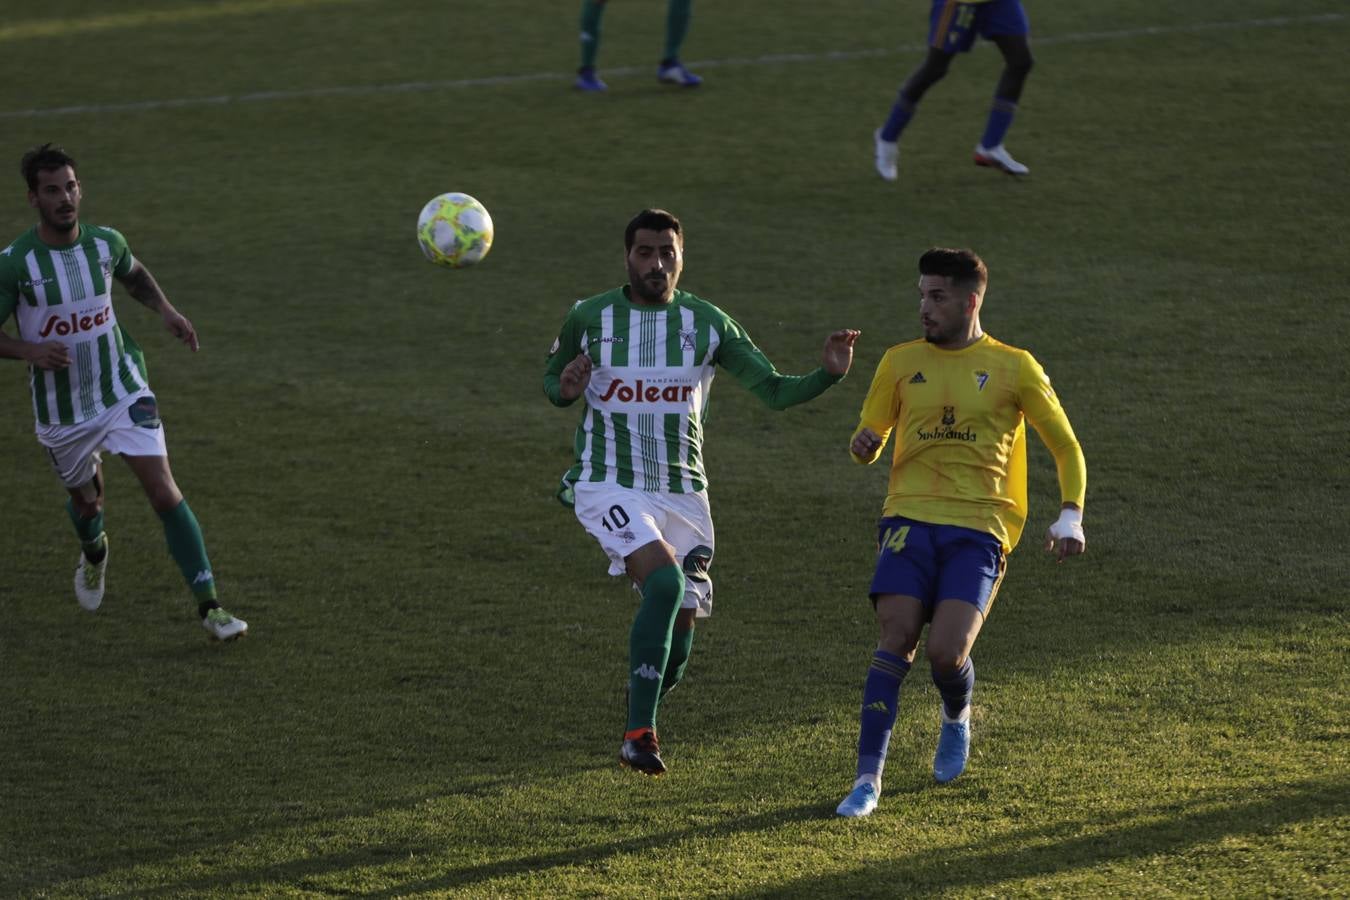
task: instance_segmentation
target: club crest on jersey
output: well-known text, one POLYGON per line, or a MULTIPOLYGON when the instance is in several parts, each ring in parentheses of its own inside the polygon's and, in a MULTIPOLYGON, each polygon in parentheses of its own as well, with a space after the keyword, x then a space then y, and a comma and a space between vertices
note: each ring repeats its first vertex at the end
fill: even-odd
POLYGON ((112 278, 112 263, 111 259, 100 259, 100 266, 105 283, 112 278))
POLYGON ((946 426, 955 425, 954 406, 944 406, 944 410, 941 423, 946 426))
POLYGON ((978 370, 974 372, 974 376, 977 383, 977 391, 982 391, 989 379, 989 372, 982 370, 978 370))
POLYGON ((696 349, 696 335, 697 333, 695 329, 679 329, 678 333, 681 343, 681 351, 692 351, 696 349))

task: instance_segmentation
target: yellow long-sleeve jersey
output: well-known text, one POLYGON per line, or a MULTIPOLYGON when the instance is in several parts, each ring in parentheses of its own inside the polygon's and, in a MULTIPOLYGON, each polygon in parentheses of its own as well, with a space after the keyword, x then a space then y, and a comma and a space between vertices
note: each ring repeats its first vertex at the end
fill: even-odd
POLYGON ((1031 353, 984 336, 968 347, 957 350, 943 350, 921 339, 891 347, 880 361, 862 409, 858 431, 866 427, 881 437, 882 444, 871 458, 854 457, 859 463, 874 463, 894 430, 895 448, 883 516, 903 516, 928 523, 957 525, 988 532, 1000 540, 1006 554, 1018 544, 1027 516, 1025 422, 1029 420, 1056 460, 1062 501, 1084 506, 1086 466, 1082 450, 1045 372, 1031 353))

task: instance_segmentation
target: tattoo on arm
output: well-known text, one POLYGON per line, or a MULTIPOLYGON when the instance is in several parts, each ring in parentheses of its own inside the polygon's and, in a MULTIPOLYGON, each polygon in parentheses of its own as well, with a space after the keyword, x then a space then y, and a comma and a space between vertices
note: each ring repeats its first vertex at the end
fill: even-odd
POLYGON ((167 302, 167 298, 148 269, 138 262, 125 277, 119 279, 130 295, 148 308, 159 312, 167 302))

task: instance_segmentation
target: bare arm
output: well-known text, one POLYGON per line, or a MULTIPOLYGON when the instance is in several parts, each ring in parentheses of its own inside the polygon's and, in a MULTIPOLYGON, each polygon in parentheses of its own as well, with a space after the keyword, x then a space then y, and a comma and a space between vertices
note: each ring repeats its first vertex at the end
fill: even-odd
POLYGON ((144 265, 136 261, 129 272, 118 279, 130 295, 144 306, 159 313, 168 331, 186 344, 195 352, 199 347, 198 337, 190 321, 179 313, 169 301, 153 276, 144 265))
POLYGON ((0 328, 0 358, 21 360, 41 369, 55 370, 67 368, 70 363, 69 351, 65 345, 56 341, 40 343, 25 342, 11 337, 0 328))

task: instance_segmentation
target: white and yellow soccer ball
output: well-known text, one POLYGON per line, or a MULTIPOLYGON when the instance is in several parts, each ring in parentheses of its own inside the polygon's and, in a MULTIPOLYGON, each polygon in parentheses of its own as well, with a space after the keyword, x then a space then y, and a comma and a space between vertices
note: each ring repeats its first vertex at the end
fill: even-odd
POLYGON ((486 208, 475 198, 465 193, 451 192, 436 196, 424 206, 418 218, 417 229, 418 242, 427 259, 436 264, 456 268, 472 265, 482 260, 491 248, 494 235, 493 222, 486 208))

